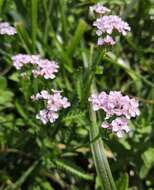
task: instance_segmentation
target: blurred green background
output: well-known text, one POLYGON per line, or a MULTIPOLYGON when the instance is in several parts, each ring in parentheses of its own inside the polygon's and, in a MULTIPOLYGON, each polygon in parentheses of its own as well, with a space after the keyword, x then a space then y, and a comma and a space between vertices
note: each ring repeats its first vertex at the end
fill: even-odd
POLYGON ((102 130, 102 137, 113 175, 119 190, 154 190, 154 0, 104 0, 100 1, 90 0, 0 0, 0 17, 1 21, 7 21, 16 26, 18 34, 14 37, 0 36, 0 190, 62 190, 66 189, 71 190, 100 190, 99 180, 97 179, 90 149, 88 132, 89 128, 89 119, 87 115, 88 110, 85 109, 87 102, 84 98, 84 86, 86 78, 86 68, 92 58, 96 41, 96 37, 92 25, 94 19, 90 17, 88 10, 90 5, 101 2, 112 10, 112 14, 119 15, 130 24, 132 30, 126 38, 121 37, 115 47, 108 52, 106 57, 101 60, 101 65, 97 68, 96 77, 96 84, 99 91, 104 90, 120 90, 124 93, 137 98, 140 102, 141 115, 136 119, 130 122, 131 133, 123 139, 118 139, 111 135, 104 134, 102 130), (43 125, 35 119, 35 115, 41 106, 31 103, 30 96, 42 89, 50 89, 52 88, 61 89, 66 96, 68 97, 72 104, 71 108, 61 113, 60 118, 54 125, 43 125), (22 78, 12 65, 11 56, 18 53, 41 54, 41 56, 58 61, 60 65, 60 70, 56 79, 47 81, 40 79, 35 79, 28 75, 22 78))

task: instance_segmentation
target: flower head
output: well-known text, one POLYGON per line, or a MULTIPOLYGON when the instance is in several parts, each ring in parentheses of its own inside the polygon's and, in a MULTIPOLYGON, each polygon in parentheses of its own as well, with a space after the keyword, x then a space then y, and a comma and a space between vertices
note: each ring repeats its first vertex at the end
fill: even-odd
POLYGON ((130 32, 130 27, 127 22, 123 21, 119 16, 113 15, 108 15, 110 16, 105 15, 105 16, 98 18, 97 19, 93 24, 97 29, 96 34, 99 36, 103 34, 110 34, 110 35, 115 31, 122 34, 122 35, 126 35, 129 30, 130 32))
POLYGON ((37 65, 39 63, 40 59, 40 55, 32 55, 22 54, 18 54, 14 56, 12 56, 12 59, 14 67, 18 70, 22 70, 20 69, 25 65, 30 64, 37 65))
POLYGON ((106 120, 110 118, 112 119, 113 116, 118 118, 111 120, 113 121, 109 124, 108 122, 103 122, 102 125, 103 128, 107 128, 112 130, 112 132, 116 133, 119 138, 120 136, 121 138, 122 134, 129 132, 128 123, 128 119, 132 118, 130 117, 135 117, 139 115, 140 113, 139 109, 139 105, 138 101, 133 98, 129 98, 128 96, 124 96, 118 91, 111 91, 108 95, 106 92, 102 92, 99 94, 92 94, 89 100, 92 104, 94 112, 95 111, 99 110, 103 110, 106 114, 106 120))
POLYGON ((98 3, 98 4, 91 6, 90 7, 90 12, 95 12, 97 14, 103 15, 110 12, 110 9, 109 9, 102 5, 103 4, 98 3))
POLYGON ((96 28, 96 34, 98 37, 97 45, 102 46, 107 45, 112 46, 116 43, 112 36, 112 34, 118 34, 118 33, 123 35, 124 36, 131 30, 129 24, 121 19, 119 16, 115 15, 105 15, 105 14, 110 12, 110 9, 109 9, 105 7, 100 4, 93 5, 95 6, 90 7, 90 10, 94 12, 98 15, 97 19, 93 22, 93 26, 97 27, 96 28))
POLYGON ((32 72, 34 76, 35 77, 40 76, 42 76, 46 79, 50 79, 48 78, 52 79, 55 78, 55 73, 59 72, 58 71, 59 66, 58 65, 55 61, 50 61, 46 59, 42 60, 39 61, 37 66, 36 69, 33 69, 32 72))
POLYGON ((10 26, 11 25, 7 22, 0 22, 0 35, 15 35, 16 33, 16 29, 14 27, 10 26))
POLYGON ((41 55, 29 55, 23 54, 19 54, 12 57, 13 64, 17 70, 21 70, 23 66, 29 64, 33 65, 32 74, 33 72, 34 77, 41 76, 42 76, 46 79, 51 79, 55 78, 55 73, 59 72, 58 71, 59 66, 58 65, 55 61, 51 61, 47 59, 43 59, 39 56, 41 55))
POLYGON ((58 117, 59 117, 58 112, 59 111, 64 108, 64 109, 70 106, 70 103, 69 103, 67 98, 66 97, 62 97, 61 92, 62 91, 53 90, 52 88, 52 94, 49 94, 48 91, 44 90, 43 90, 35 95, 33 95, 32 94, 31 99, 35 101, 38 100, 44 100, 46 104, 46 105, 45 109, 39 111, 39 112, 36 116, 37 119, 41 120, 43 124, 47 124, 48 122, 52 123, 55 122, 58 117))

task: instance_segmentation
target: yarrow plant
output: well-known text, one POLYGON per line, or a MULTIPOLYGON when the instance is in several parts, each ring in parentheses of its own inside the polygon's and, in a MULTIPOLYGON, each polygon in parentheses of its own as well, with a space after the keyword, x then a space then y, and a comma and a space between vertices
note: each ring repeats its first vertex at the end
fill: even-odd
MULTIPOLYGON (((66 89, 73 93, 73 97, 77 94, 80 102, 74 105, 71 114, 64 116, 70 121, 66 121, 70 127, 76 125, 76 117, 85 122, 81 122, 81 127, 87 124, 90 141, 88 144, 91 146, 91 150, 98 177, 103 190, 116 190, 116 188, 105 153, 102 138, 100 134, 100 128, 107 129, 118 137, 121 138, 130 131, 128 124, 129 120, 139 115, 139 102, 135 99, 123 94, 118 91, 114 91, 97 93, 93 93, 95 90, 95 78, 95 74, 99 64, 106 51, 98 52, 94 55, 95 48, 92 44, 90 51, 87 50, 86 44, 78 43, 80 39, 83 39, 83 34, 87 24, 82 20, 79 24, 74 36, 72 38, 73 45, 68 47, 68 52, 62 45, 61 58, 72 62, 77 59, 79 62, 78 56, 74 57, 73 54, 76 47, 80 44, 85 53, 82 57, 82 60, 88 64, 83 64, 84 69, 80 66, 85 73, 80 73, 79 80, 71 82, 76 77, 65 76, 65 67, 60 79, 56 81, 55 85, 60 85, 63 89, 65 84, 61 85, 60 82, 64 77, 66 85, 66 89), (100 127, 97 123, 97 116, 96 111, 102 110, 105 114, 105 116, 100 127), (85 99, 89 100, 91 106, 89 110, 87 105, 85 99), (80 114, 80 107, 86 113, 83 115, 80 114), (88 110, 90 123, 87 120, 88 110), (92 65, 93 59, 97 64, 92 65), (86 84, 85 86, 85 90, 81 88, 86 84), (73 89, 76 83, 77 88, 73 89), (81 84, 83 79, 85 83, 81 84), (92 94, 88 99, 89 94, 92 94), (74 111, 76 113, 74 118, 74 111)), ((116 36, 120 34, 124 36, 131 30, 129 24, 116 15, 108 15, 111 11, 111 10, 99 3, 89 8, 91 12, 95 13, 96 19, 93 23, 93 27, 96 29, 97 45, 100 46, 112 46, 116 44, 116 36)), ((38 110, 38 112, 35 116, 43 125, 52 124, 56 122, 59 117, 60 111, 71 106, 71 104, 65 96, 62 96, 62 92, 58 90, 52 89, 48 91, 44 89, 31 96, 31 101, 43 104, 42 108, 38 110)), ((32 68, 30 70, 35 78, 40 76, 46 79, 54 79, 59 69, 59 66, 57 62, 52 60, 44 59, 39 55, 17 54, 12 57, 13 66, 20 71, 22 76, 26 75, 25 69, 29 66, 32 68)), ((36 136, 36 142, 33 146, 37 146, 36 150, 42 148, 41 155, 41 160, 39 168, 41 169, 41 165, 47 164, 42 173, 48 176, 48 170, 46 173, 46 168, 49 168, 48 164, 50 164, 49 159, 53 160, 53 165, 56 164, 56 160, 68 150, 78 150, 73 147, 80 147, 72 143, 71 146, 64 150, 60 148, 57 154, 57 143, 59 143, 61 139, 61 133, 53 133, 55 138, 51 138, 56 141, 50 143, 49 139, 54 136, 49 133, 43 133, 36 136), (50 156, 48 152, 55 153, 50 156)), ((35 47, 36 41, 40 39, 40 35, 37 35, 37 27, 40 26, 37 14, 41 12, 37 10, 39 6, 35 6, 38 1, 32 1, 32 21, 31 23, 32 43, 31 43, 33 52, 38 49, 35 47)), ((6 22, 0 22, 0 34, 14 35, 17 30, 6 22)), ((40 79, 41 83, 38 83, 36 78, 31 89, 25 88, 21 88, 21 92, 23 93, 27 91, 25 98, 26 102, 25 108, 27 109, 28 104, 27 97, 31 91, 37 89, 44 84, 40 79)), ((59 166, 68 169, 72 173, 88 180, 93 178, 93 176, 87 177, 87 175, 75 169, 70 169, 72 167, 65 165, 64 158, 59 166)), ((33 127, 34 122, 24 122, 31 107, 26 112, 18 106, 18 101, 16 102, 17 110, 23 118, 20 123, 26 124, 29 123, 29 126, 33 127)), ((69 138, 65 137, 61 142, 67 145, 72 141, 71 137, 72 131, 69 132, 69 138)), ((42 45, 48 44, 48 26, 46 32, 46 34, 42 45)), ((66 41, 65 37, 69 36, 64 25, 64 35, 62 35, 62 41, 66 41)), ((27 80, 21 83, 21 87, 31 84, 31 83, 26 84, 27 80)), ((31 169, 35 173, 35 164, 30 167, 31 169)), ((53 33, 57 32, 61 34, 58 26, 58 30, 51 32, 53 33)), ((63 9, 63 4, 60 4, 60 9, 63 9)), ((62 18, 65 11, 62 11, 62 18)), ((95 50, 102 50, 100 47, 95 50)), ((24 38, 24 33, 20 33, 24 38)), ((60 128, 55 128, 57 132, 60 128)), ((28 44, 27 48, 30 52, 28 44)), ((33 137, 29 139, 33 141, 33 137)), ((32 164, 31 160, 28 164, 32 164)), ((32 188, 35 188, 32 183, 32 188)), ((74 69, 77 67, 70 67, 74 69)), ((48 86, 48 82, 45 86, 48 86)), ((29 133, 25 133, 26 136, 29 133)), ((84 142, 86 139, 80 143, 84 142)), ((37 156, 35 156, 39 160, 37 156)))
POLYGON ((111 91, 108 95, 106 92, 102 92, 99 94, 95 94, 97 93, 92 94, 89 100, 92 104, 93 108, 94 111, 101 110, 102 110, 106 113, 106 117, 105 120, 107 120, 111 118, 112 120, 110 123, 106 121, 102 123, 101 127, 109 129, 113 132, 119 137, 123 137, 124 134, 128 132, 129 132, 128 123, 128 119, 138 116, 140 114, 139 109, 139 104, 137 100, 133 98, 129 98, 129 96, 124 96, 120 93, 122 92, 115 91, 111 91), (112 119, 112 118, 117 117, 116 119, 112 119))
POLYGON ((98 40, 97 45, 101 46, 104 45, 108 45, 112 46, 115 45, 116 41, 113 38, 117 33, 122 34, 124 37, 127 33, 127 32, 131 30, 130 27, 127 22, 123 21, 119 16, 115 15, 104 15, 105 13, 109 13, 110 11, 110 10, 103 6, 99 4, 97 4, 90 9, 92 9, 97 13, 99 13, 99 17, 94 21, 93 26, 97 27, 96 28, 96 35, 98 36, 98 40))
MULTIPOLYGON (((118 91, 112 91, 108 94, 105 92, 101 92, 100 94, 94 93, 95 89, 95 79, 93 77, 91 85, 91 95, 88 100, 91 104, 90 111, 91 126, 90 130, 90 140, 95 139, 100 132, 99 126, 97 124, 97 116, 95 111, 99 110, 103 110, 106 114, 104 120, 100 126, 109 130, 115 134, 120 138, 130 131, 128 125, 128 121, 130 118, 138 116, 140 114, 139 109, 139 105, 138 101, 133 98, 126 96, 122 95, 122 93, 118 91)), ((110 12, 109 10, 102 5, 98 4, 93 6, 93 10, 96 14, 96 20, 92 23, 96 28, 96 34, 98 38, 97 45, 100 46, 110 47, 116 44, 116 40, 115 39, 116 35, 120 34, 124 36, 131 30, 129 24, 121 19, 118 15, 104 15, 110 12)), ((91 146, 91 150, 93 154, 93 157, 98 176, 100 179, 101 185, 103 190, 115 190, 117 189, 114 181, 112 175, 105 153, 103 143, 100 136, 91 146)), ((106 51, 104 51, 99 47, 100 53, 96 60, 96 64, 95 69, 102 59, 102 57, 106 51)))
POLYGON ((46 79, 51 79, 55 78, 55 73, 59 72, 58 71, 59 65, 58 66, 57 62, 48 60, 49 59, 43 59, 39 56, 41 55, 29 55, 23 54, 20 54, 13 56, 12 59, 14 67, 18 70, 21 70, 25 65, 30 64, 34 66, 34 69, 32 69, 33 77, 42 76, 46 79))
POLYGON ((13 28, 8 22, 0 22, 0 35, 10 35, 8 36, 15 35, 16 34, 16 30, 14 26, 13 28))
MULTIPOLYGON (((139 115, 139 111, 138 106, 139 106, 138 101, 132 98, 132 99, 127 96, 123 96, 120 92, 115 91, 111 91, 108 95, 106 92, 102 92, 99 94, 92 94, 89 100, 92 104, 94 112, 95 111, 102 109, 106 114, 105 122, 103 122, 101 126, 104 128, 110 129, 113 132, 119 137, 123 137, 125 133, 129 132, 128 123, 128 119, 135 116, 139 115)), ((118 33, 123 35, 124 37, 127 33, 127 32, 131 30, 130 27, 127 22, 123 21, 119 16, 113 15, 103 15, 110 12, 110 10, 102 5, 98 4, 91 7, 90 6, 90 10, 92 10, 96 13, 97 17, 96 21, 94 21, 93 26, 97 27, 96 28, 96 34, 98 37, 97 45, 102 46, 112 46, 116 44, 116 42, 113 38, 112 36, 114 36, 118 33)))
POLYGON ((52 88, 52 94, 49 94, 48 91, 44 90, 43 90, 39 93, 35 94, 37 95, 32 95, 31 98, 33 101, 40 100, 41 100, 45 101, 45 105, 46 105, 44 109, 39 111, 39 112, 36 116, 37 119, 41 120, 43 124, 47 124, 48 122, 53 123, 57 120, 59 116, 57 112, 64 108, 68 108, 70 105, 67 98, 66 97, 62 97, 61 92, 62 91, 53 90, 52 88))

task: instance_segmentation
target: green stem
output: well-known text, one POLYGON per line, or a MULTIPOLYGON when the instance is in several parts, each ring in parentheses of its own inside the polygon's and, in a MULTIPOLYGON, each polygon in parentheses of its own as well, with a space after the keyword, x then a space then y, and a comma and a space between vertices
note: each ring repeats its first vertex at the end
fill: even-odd
MULTIPOLYGON (((101 137, 99 137, 92 143, 91 144, 91 149, 95 166, 96 168, 97 174, 99 178, 102 188, 102 190, 116 190, 116 188, 112 175, 107 158, 105 154, 103 143, 101 137)), ((91 104, 89 111, 90 109, 90 113, 89 113, 91 121, 91 124, 89 132, 90 137, 90 141, 92 141, 92 139, 94 139, 100 134, 99 127, 97 124, 97 119, 96 114, 93 110, 91 104)), ((101 61, 103 56, 105 52, 100 52, 100 54, 98 56, 94 65, 92 65, 92 72, 90 72, 92 76, 90 78, 90 85, 89 85, 87 90, 91 93, 93 93, 94 89, 94 83, 95 71, 98 64, 99 66, 100 61, 101 61)), ((87 93, 89 94, 88 91, 87 93)))
MULTIPOLYGON (((103 142, 100 136, 98 139, 91 144, 91 149, 94 161, 95 166, 96 168, 97 174, 100 180, 102 186, 102 190, 116 190, 116 187, 114 181, 112 177, 111 171, 106 157, 104 149, 103 142)), ((92 124, 91 123, 90 130, 90 140, 94 139, 100 132, 99 133, 99 128, 96 121, 96 113, 92 110, 92 106, 90 109, 90 116, 92 124)))
POLYGON ((84 103, 85 101, 86 99, 87 101, 88 96, 89 98, 91 85, 92 84, 95 76, 95 72, 97 67, 101 61, 103 56, 104 56, 105 52, 106 51, 100 51, 98 55, 94 64, 89 66, 91 67, 90 68, 88 72, 89 72, 87 82, 85 89, 85 96, 83 100, 84 103))
POLYGON ((15 190, 19 189, 19 188, 26 180, 29 176, 35 169, 39 163, 41 161, 39 160, 35 161, 21 176, 14 184, 11 184, 11 187, 6 188, 6 190, 15 190))

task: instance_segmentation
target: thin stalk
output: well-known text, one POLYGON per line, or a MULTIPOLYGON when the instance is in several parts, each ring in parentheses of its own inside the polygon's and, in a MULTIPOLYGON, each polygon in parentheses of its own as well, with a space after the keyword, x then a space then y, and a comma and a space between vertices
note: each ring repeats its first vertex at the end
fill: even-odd
MULTIPOLYGON (((90 128, 89 131, 90 141, 91 141, 96 138, 96 139, 96 140, 91 143, 91 149, 95 166, 96 168, 97 174, 99 178, 101 184, 102 190, 116 190, 116 188, 112 175, 107 158, 105 154, 105 152, 102 139, 101 138, 99 135, 100 134, 99 127, 97 124, 97 119, 96 114, 93 110, 91 105, 89 109, 89 114, 91 122, 90 128), (99 137, 97 138, 95 137, 99 137)), ((95 85, 94 84, 95 74, 96 68, 100 63, 105 53, 105 51, 101 51, 96 59, 94 64, 90 66, 89 73, 89 77, 88 86, 86 90, 86 95, 90 93, 93 93, 95 85)))
POLYGON ((105 52, 104 51, 100 51, 100 52, 97 58, 96 59, 95 63, 93 65, 89 65, 90 67, 88 73, 89 71, 87 82, 85 89, 85 96, 83 100, 84 103, 86 101, 89 96, 91 85, 93 82, 95 76, 95 72, 97 67, 101 61, 103 56, 104 56, 105 52))
POLYGON ((67 39, 67 24, 66 17, 67 19, 66 14, 66 4, 65 0, 61 0, 59 1, 61 16, 62 30, 63 41, 64 39, 64 45, 66 43, 67 39))
POLYGON ((37 27, 37 19, 38 5, 38 0, 31 0, 31 8, 32 22, 32 51, 34 54, 36 46, 36 41, 37 27))
POLYGON ((49 2, 46 0, 47 1, 44 0, 43 3, 45 15, 46 22, 45 26, 44 37, 44 41, 47 42, 48 34, 49 31, 53 31, 50 21, 50 18, 53 7, 53 1, 51 0, 49 2))
MULTIPOLYGON (((91 144, 91 149, 95 166, 96 168, 97 174, 100 180, 102 188, 102 190, 116 190, 116 188, 111 172, 107 159, 105 153, 102 139, 99 137, 98 139, 91 144)), ((90 140, 91 140, 97 137, 100 132, 99 131, 99 127, 97 124, 96 118, 96 114, 92 109, 92 107, 90 107, 90 112, 91 124, 89 132, 90 136, 90 140)))

